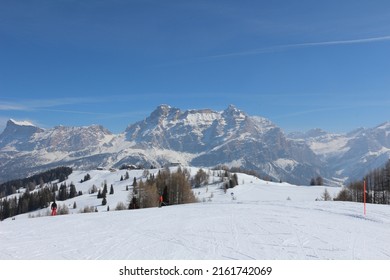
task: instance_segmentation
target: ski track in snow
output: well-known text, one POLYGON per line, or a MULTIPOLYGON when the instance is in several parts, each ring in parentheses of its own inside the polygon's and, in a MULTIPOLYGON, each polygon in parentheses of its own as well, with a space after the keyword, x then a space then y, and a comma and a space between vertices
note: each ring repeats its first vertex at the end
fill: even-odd
MULTIPOLYGON (((269 183, 241 174, 238 182, 246 181, 247 183, 230 190, 225 195, 217 183, 194 191, 201 198, 208 198, 213 193, 212 201, 184 205, 128 211, 118 211, 104 212, 101 207, 98 213, 80 214, 29 219, 17 216, 16 220, 9 219, 0 223, 0 259, 74 259, 78 260, 101 259, 105 260, 136 259, 198 259, 237 260, 276 259, 280 260, 369 259, 390 259, 390 207, 386 205, 368 205, 368 215, 363 217, 361 204, 354 203, 314 201, 315 197, 320 197, 325 187, 301 187, 284 184, 269 183), (232 200, 230 191, 234 192, 236 200, 232 200)), ((124 188, 129 183, 116 181, 116 184, 124 188)), ((123 196, 123 192, 116 187, 116 196, 123 196)), ((104 173, 104 178, 110 182, 110 174, 104 173)), ((92 182, 96 183, 100 182, 96 177, 92 182)), ((86 200, 97 199, 87 196, 86 200)), ((82 172, 77 176, 85 176, 82 172)))

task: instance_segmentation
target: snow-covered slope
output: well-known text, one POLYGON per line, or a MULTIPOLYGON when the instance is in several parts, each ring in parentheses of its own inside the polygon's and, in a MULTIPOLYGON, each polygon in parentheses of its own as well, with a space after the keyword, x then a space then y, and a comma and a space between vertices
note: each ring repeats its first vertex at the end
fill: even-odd
MULTIPOLYGON (((78 209, 70 209, 73 214, 53 217, 27 218, 28 215, 17 216, 15 220, 8 219, 0 223, 0 259, 173 259, 310 259, 390 259, 390 207, 382 205, 368 205, 367 217, 362 214, 363 204, 326 201, 316 201, 324 191, 325 187, 316 186, 312 187, 266 182, 251 176, 238 174, 239 185, 225 193, 217 182, 218 178, 210 171, 210 185, 193 190, 201 202, 193 204, 136 210, 114 211, 107 212, 107 206, 100 206, 95 194, 85 194, 64 203, 71 207, 76 200, 78 209), (79 209, 90 205, 98 207, 98 213, 78 214, 79 209)), ((107 197, 111 210, 120 201, 126 202, 128 194, 125 186, 131 184, 133 177, 140 178, 144 175, 142 170, 129 171, 131 180, 120 181, 120 176, 124 175, 126 171, 89 171, 92 180, 82 183, 78 183, 88 172, 74 172, 67 181, 73 181, 78 189, 86 193, 93 183, 98 186, 106 180, 109 185, 113 184, 115 192, 107 197)), ((331 194, 337 193, 338 188, 327 188, 331 194)), ((191 173, 195 174, 198 169, 191 167, 191 173)), ((39 210, 44 214, 47 210, 39 210)))

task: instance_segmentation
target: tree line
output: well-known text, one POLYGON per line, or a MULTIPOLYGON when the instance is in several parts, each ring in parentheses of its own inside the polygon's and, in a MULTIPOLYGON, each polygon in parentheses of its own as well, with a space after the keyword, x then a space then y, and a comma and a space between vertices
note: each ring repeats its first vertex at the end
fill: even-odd
POLYGON ((129 209, 134 209, 154 207, 190 203, 197 201, 190 184, 190 173, 187 169, 183 169, 179 167, 176 172, 172 172, 167 168, 158 172, 156 176, 154 174, 150 174, 146 180, 138 182, 134 179, 133 186, 133 191, 129 197, 129 209))
POLYGON ((27 188, 31 191, 38 185, 42 186, 47 183, 57 180, 60 182, 65 181, 68 177, 73 171, 71 167, 58 167, 32 176, 27 178, 14 180, 10 181, 0 184, 0 198, 1 198, 17 193, 19 189, 23 188, 27 188))
POLYGON ((83 194, 81 191, 77 192, 75 185, 72 183, 68 185, 62 183, 59 188, 57 184, 54 184, 34 191, 30 191, 28 187, 25 192, 17 197, 0 199, 0 220, 3 220, 7 218, 45 208, 49 206, 51 202, 56 201, 54 200, 63 201, 83 194))
POLYGON ((370 172, 359 181, 355 181, 350 183, 340 191, 335 200, 348 201, 359 202, 363 202, 364 198, 364 182, 366 182, 366 199, 367 203, 380 204, 390 204, 390 159, 384 167, 375 169, 370 172))

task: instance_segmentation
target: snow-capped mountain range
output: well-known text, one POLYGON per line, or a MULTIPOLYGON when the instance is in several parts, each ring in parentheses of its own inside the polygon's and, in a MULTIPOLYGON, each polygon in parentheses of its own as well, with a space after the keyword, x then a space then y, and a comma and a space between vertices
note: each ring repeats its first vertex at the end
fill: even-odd
POLYGON ((306 143, 310 148, 326 165, 327 171, 332 174, 333 178, 337 178, 343 181, 350 179, 358 179, 363 177, 367 172, 384 165, 390 159, 390 122, 386 122, 373 128, 360 128, 345 134, 338 134, 328 133, 322 130, 318 129, 311 130, 304 134, 295 133, 288 136, 290 138, 302 143, 306 143))
POLYGON ((28 122, 9 120, 5 129, 0 135, 0 182, 29 175, 36 172, 63 165, 86 170, 98 167, 119 167, 124 164, 162 166, 168 163, 179 163, 187 165, 210 167, 224 165, 254 170, 263 175, 278 180, 306 185, 311 178, 318 175, 333 181, 364 176, 365 172, 383 164, 390 158, 390 122, 371 129, 360 129, 347 134, 331 134, 317 129, 304 134, 296 133, 287 135, 271 121, 261 117, 251 116, 231 105, 226 110, 219 112, 207 109, 182 111, 167 105, 161 105, 145 119, 130 125, 122 134, 113 134, 102 126, 96 125, 85 127, 69 127, 59 126, 44 130, 28 122))

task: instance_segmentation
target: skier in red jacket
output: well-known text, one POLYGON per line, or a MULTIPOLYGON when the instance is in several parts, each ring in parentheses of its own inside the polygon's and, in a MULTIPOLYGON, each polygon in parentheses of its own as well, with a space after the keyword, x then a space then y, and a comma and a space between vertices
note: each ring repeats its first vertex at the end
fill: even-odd
POLYGON ((159 207, 162 207, 163 201, 163 197, 164 196, 160 195, 159 200, 159 207))
POLYGON ((51 211, 52 209, 51 215, 54 216, 57 214, 57 205, 55 201, 54 201, 51 206, 51 211))

